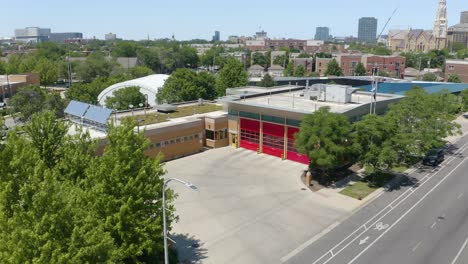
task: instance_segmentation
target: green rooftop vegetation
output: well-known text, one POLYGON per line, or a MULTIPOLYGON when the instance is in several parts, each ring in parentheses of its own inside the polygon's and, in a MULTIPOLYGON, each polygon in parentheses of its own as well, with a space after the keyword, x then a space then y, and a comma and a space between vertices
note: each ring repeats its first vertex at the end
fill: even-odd
POLYGON ((136 115, 133 119, 140 120, 145 120, 140 123, 142 125, 146 125, 160 123, 176 118, 194 115, 195 114, 200 114, 212 112, 222 110, 223 108, 222 106, 213 104, 207 104, 203 105, 198 105, 184 106, 178 107, 176 112, 170 113, 160 113, 162 112, 154 113, 149 113, 145 115, 136 115))

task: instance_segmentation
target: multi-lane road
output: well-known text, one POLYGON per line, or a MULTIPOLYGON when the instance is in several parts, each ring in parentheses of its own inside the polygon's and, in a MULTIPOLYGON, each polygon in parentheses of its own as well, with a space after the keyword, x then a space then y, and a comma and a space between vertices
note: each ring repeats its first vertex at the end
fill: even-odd
POLYGON ((437 167, 418 167, 399 187, 388 191, 344 221, 330 232, 314 242, 304 245, 281 260, 285 263, 296 264, 349 264, 353 263, 358 264, 364 263, 381 264, 399 263, 404 264, 461 264, 468 263, 468 137, 463 137, 447 151, 445 161, 437 167))

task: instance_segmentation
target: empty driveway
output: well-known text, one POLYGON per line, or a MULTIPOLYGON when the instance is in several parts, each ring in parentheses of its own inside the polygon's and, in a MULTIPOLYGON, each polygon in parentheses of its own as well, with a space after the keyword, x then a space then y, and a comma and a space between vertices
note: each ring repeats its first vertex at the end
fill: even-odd
POLYGON ((303 186, 299 177, 305 165, 265 155, 260 155, 251 151, 226 147, 205 152, 166 163, 167 177, 174 177, 193 182, 200 190, 196 192, 173 182, 170 186, 180 195, 175 202, 176 212, 180 219, 173 227, 171 237, 176 241, 182 263, 211 263, 215 264, 230 263, 280 263, 282 258, 330 225, 346 216, 359 203, 355 200, 335 193, 323 192, 314 193, 302 190, 303 186))

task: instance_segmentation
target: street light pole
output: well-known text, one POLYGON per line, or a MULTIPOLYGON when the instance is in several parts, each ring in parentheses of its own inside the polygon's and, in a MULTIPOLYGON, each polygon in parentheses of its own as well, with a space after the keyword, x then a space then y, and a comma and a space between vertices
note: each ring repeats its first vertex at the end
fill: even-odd
POLYGON ((132 114, 132 118, 134 115, 133 109, 134 107, 131 103, 129 106, 130 110, 131 108, 132 114))
POLYGON ((162 196, 163 202, 162 200, 163 208, 163 223, 164 243, 164 262, 165 264, 169 264, 168 248, 167 243, 167 234, 166 213, 166 202, 165 195, 167 184, 172 181, 174 181, 178 182, 195 191, 198 191, 198 188, 194 185, 188 182, 186 182, 176 178, 168 178, 170 179, 166 179, 163 185, 163 192, 162 196))

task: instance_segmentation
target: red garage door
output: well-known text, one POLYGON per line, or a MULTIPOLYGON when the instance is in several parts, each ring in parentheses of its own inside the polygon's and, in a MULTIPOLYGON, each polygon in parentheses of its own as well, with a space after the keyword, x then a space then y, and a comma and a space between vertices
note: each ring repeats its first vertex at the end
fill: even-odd
POLYGON ((275 124, 267 123, 263 122, 263 153, 274 156, 282 157, 284 150, 284 126, 275 124))
POLYGON ((305 164, 309 164, 309 160, 307 156, 303 154, 298 153, 296 148, 294 146, 294 142, 295 140, 293 135, 299 131, 299 129, 295 127, 288 127, 288 146, 287 159, 290 160, 305 164))
POLYGON ((241 129, 240 138, 240 147, 252 150, 257 151, 259 147, 260 122, 258 121, 240 118, 240 131, 241 129))

